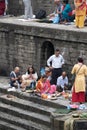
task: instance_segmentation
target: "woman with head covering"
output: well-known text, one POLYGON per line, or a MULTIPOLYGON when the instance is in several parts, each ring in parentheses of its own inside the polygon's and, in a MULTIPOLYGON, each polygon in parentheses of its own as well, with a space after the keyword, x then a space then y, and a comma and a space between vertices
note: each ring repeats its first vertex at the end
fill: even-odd
POLYGON ((85 27, 84 26, 84 23, 86 15, 86 0, 74 0, 75 10, 75 23, 76 27, 81 28, 85 27))

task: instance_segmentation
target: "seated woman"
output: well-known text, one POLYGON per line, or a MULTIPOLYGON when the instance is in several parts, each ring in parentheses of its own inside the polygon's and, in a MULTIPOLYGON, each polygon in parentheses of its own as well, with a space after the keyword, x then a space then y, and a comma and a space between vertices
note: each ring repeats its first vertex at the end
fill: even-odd
POLYGON ((55 5, 56 5, 54 13, 53 13, 48 16, 49 17, 49 21, 50 20, 55 24, 59 23, 62 11, 62 9, 63 5, 61 4, 60 0, 54 0, 55 5))
POLYGON ((30 66, 27 70, 27 71, 25 75, 22 75, 22 82, 21 87, 23 88, 27 88, 25 89, 29 88, 27 89, 31 88, 29 89, 34 89, 35 85, 36 85, 36 81, 38 78, 38 76, 33 67, 34 66, 30 66))
POLYGON ((69 3, 68 4, 68 0, 63 0, 63 7, 61 17, 61 21, 59 22, 63 23, 61 22, 65 23, 68 22, 72 22, 73 21, 75 17, 73 13, 72 14, 72 9, 69 3))
POLYGON ((49 67, 45 67, 45 73, 47 77, 47 80, 51 81, 52 71, 49 67))
POLYGON ((41 76, 41 77, 39 81, 38 80, 36 87, 36 91, 41 94, 51 94, 55 93, 56 89, 56 86, 55 85, 51 85, 49 81, 48 79, 47 81, 47 77, 48 76, 45 75, 41 76))

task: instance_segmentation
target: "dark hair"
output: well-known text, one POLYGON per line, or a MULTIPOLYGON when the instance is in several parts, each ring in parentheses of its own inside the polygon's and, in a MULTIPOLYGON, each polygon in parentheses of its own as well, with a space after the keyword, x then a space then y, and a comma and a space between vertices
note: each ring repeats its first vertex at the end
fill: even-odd
POLYGON ((45 74, 40 77, 42 78, 47 78, 47 76, 45 74))
POLYGON ((83 63, 83 59, 84 58, 80 57, 78 58, 78 62, 83 63))
POLYGON ((29 66, 27 70, 28 74, 30 74, 30 73, 29 69, 32 68, 33 69, 32 74, 36 73, 35 72, 35 70, 33 66, 29 66))
POLYGON ((57 52, 60 51, 57 47, 55 51, 57 52))
POLYGON ((63 0, 63 3, 68 4, 68 0, 63 0))

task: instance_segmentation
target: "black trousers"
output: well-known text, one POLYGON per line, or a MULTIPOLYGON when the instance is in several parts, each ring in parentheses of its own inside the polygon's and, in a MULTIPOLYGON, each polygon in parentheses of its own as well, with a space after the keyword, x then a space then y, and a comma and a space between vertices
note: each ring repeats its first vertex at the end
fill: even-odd
MULTIPOLYGON (((61 86, 57 86, 57 90, 58 92, 62 92, 63 90, 63 88, 61 86)), ((67 85, 65 86, 64 86, 64 90, 68 90, 68 85, 67 85)))
POLYGON ((52 78, 50 82, 51 84, 55 84, 55 86, 57 82, 57 78, 62 75, 62 68, 54 68, 52 71, 52 78))

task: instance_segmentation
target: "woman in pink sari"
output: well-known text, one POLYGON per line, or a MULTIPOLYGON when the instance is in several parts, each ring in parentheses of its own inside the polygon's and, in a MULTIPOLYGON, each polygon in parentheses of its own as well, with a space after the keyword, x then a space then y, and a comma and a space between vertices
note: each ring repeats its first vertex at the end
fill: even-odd
POLYGON ((47 93, 51 94, 55 93, 56 89, 56 86, 55 85, 51 85, 49 81, 48 79, 47 81, 47 76, 45 75, 43 75, 37 83, 36 89, 38 93, 39 91, 40 94, 47 93))

